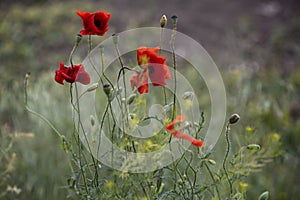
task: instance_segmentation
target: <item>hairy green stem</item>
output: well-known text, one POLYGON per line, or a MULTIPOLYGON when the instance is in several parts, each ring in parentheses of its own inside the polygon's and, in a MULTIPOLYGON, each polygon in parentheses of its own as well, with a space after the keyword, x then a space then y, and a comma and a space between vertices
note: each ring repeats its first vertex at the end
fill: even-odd
POLYGON ((230 127, 230 123, 228 123, 226 127, 226 130, 225 135, 226 139, 227 147, 224 159, 222 164, 223 168, 224 171, 229 185, 230 187, 230 197, 232 193, 233 192, 231 180, 230 180, 226 166, 226 162, 230 151, 231 144, 229 138, 230 127))
POLYGON ((211 170, 205 160, 204 163, 204 164, 209 173, 212 180, 215 186, 217 194, 219 200, 221 200, 220 193, 218 187, 218 186, 211 170))

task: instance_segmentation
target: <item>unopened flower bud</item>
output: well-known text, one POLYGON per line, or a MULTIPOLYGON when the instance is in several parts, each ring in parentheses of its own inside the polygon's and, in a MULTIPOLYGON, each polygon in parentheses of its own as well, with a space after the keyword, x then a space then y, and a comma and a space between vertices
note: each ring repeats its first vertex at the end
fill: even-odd
POLYGON ((87 90, 89 92, 90 92, 97 89, 98 87, 98 83, 95 83, 91 85, 87 90))
POLYGON ((122 87, 117 87, 119 88, 115 87, 116 95, 122 94, 120 93, 124 90, 123 89, 122 87))
POLYGON ((119 38, 118 34, 113 34, 112 37, 113 37, 113 41, 115 45, 118 44, 118 40, 119 38))
POLYGON ((108 97, 110 97, 111 89, 111 88, 110 84, 104 84, 103 87, 103 89, 105 93, 107 96, 108 97))
POLYGON ((127 100, 123 97, 121 100, 122 103, 125 103, 126 101, 127 100))
POLYGON ((208 162, 212 165, 216 165, 216 161, 212 160, 213 159, 208 159, 208 162))
POLYGON ((135 100, 136 96, 136 94, 134 93, 132 94, 128 97, 127 104, 129 105, 135 100))
POLYGON ((25 76, 25 78, 27 81, 30 77, 31 73, 29 72, 27 72, 25 76))
POLYGON ((249 144, 248 146, 247 144, 247 149, 252 150, 256 150, 256 151, 260 150, 261 146, 260 148, 260 145, 256 144, 249 144))
POLYGON ((166 15, 163 15, 160 20, 160 25, 162 28, 166 27, 167 22, 167 18, 166 15))
POLYGON ((174 14, 171 18, 173 21, 173 25, 176 25, 177 23, 177 19, 179 18, 175 15, 174 14))
POLYGON ((90 117, 91 125, 94 126, 95 124, 95 119, 93 115, 90 115, 90 117))
POLYGON ((76 37, 76 44, 79 44, 82 38, 82 35, 81 34, 77 34, 76 37))
POLYGON ((229 120, 230 125, 231 124, 234 124, 238 122, 240 118, 241 117, 237 114, 233 114, 233 116, 232 114, 229 120))
POLYGON ((178 179, 177 182, 178 183, 176 184, 183 185, 183 183, 182 179, 178 179))
POLYGON ((184 100, 193 100, 194 96, 194 93, 189 91, 188 91, 184 93, 182 97, 184 100))
POLYGON ((269 191, 267 191, 263 192, 259 197, 258 200, 268 200, 269 198, 269 191))

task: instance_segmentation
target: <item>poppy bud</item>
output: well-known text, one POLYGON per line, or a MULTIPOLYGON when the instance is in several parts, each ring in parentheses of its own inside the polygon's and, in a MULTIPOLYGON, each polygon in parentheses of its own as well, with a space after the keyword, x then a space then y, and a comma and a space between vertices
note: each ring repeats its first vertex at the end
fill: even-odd
POLYGON ((91 85, 87 90, 89 92, 90 92, 97 89, 98 87, 98 83, 95 83, 91 85))
POLYGON ((76 44, 79 44, 82 38, 82 35, 81 34, 77 34, 76 37, 76 44))
POLYGON ((214 160, 210 159, 208 159, 208 162, 212 165, 216 165, 216 162, 214 160))
POLYGON ((269 191, 267 191, 263 192, 259 197, 258 200, 268 200, 269 198, 269 191))
POLYGON ((127 103, 129 106, 135 99, 137 95, 135 93, 131 94, 128 98, 127 103))
POLYGON ((93 115, 90 115, 90 117, 91 125, 94 126, 95 124, 95 119, 93 115))
POLYGON ((125 103, 126 101, 127 100, 123 97, 121 100, 122 103, 125 103))
POLYGON ((234 124, 238 122, 240 118, 241 117, 237 114, 233 114, 233 116, 232 114, 229 120, 230 125, 231 124, 234 124))
POLYGON ((184 93, 182 97, 184 100, 193 100, 194 96, 194 93, 189 91, 188 91, 184 93))
POLYGON ((113 37, 113 41, 115 45, 118 44, 118 34, 113 34, 112 37, 113 37))
POLYGON ((123 89, 122 87, 117 87, 119 88, 115 87, 116 95, 122 94, 120 93, 124 90, 123 89))
POLYGON ((27 72, 25 76, 25 78, 27 81, 30 77, 31 73, 29 72, 27 72))
POLYGON ((111 88, 110 84, 104 84, 103 87, 103 89, 105 93, 107 96, 108 97, 109 97, 111 92, 111 88))
POLYGON ((171 18, 173 21, 173 25, 176 25, 177 23, 177 19, 179 18, 175 15, 174 14, 171 18))
POLYGON ((182 179, 178 179, 177 182, 178 183, 176 184, 183 185, 183 183, 182 179))
POLYGON ((256 144, 249 144, 248 146, 247 144, 247 149, 252 150, 256 150, 256 151, 260 150, 261 146, 260 148, 260 145, 256 144))
POLYGON ((161 28, 167 27, 166 26, 167 22, 167 18, 166 15, 163 15, 160 20, 160 24, 161 28))

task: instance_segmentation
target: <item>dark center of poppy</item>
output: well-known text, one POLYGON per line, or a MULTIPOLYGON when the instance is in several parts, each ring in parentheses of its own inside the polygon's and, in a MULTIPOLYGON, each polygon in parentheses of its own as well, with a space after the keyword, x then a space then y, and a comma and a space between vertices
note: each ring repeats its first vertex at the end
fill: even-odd
POLYGON ((100 27, 101 23, 101 21, 96 19, 95 17, 94 19, 94 23, 96 27, 100 27))
POLYGON ((149 72, 149 74, 153 74, 154 72, 155 71, 153 66, 148 66, 149 72))

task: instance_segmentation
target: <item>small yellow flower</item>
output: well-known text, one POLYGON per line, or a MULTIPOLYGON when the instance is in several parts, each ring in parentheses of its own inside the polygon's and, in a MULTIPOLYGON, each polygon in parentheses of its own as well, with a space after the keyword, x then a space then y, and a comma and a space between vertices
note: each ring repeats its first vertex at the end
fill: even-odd
POLYGON ((254 131, 254 130, 255 129, 250 126, 246 126, 245 128, 246 132, 250 133, 254 131))
POLYGON ((112 189, 114 185, 115 184, 111 181, 109 181, 105 183, 105 187, 108 189, 112 189))
POLYGON ((248 184, 244 182, 240 182, 239 185, 242 193, 244 193, 248 190, 246 189, 250 186, 248 184))
POLYGON ((191 108, 193 104, 193 101, 189 99, 188 98, 185 102, 185 104, 184 104, 187 108, 191 108))
POLYGON ((271 135, 271 139, 274 141, 279 141, 281 137, 278 133, 274 133, 272 134, 271 135))

